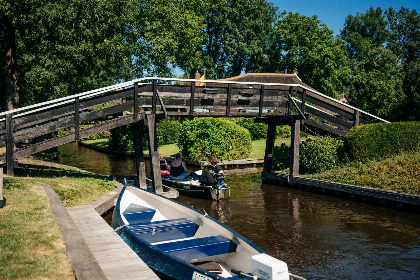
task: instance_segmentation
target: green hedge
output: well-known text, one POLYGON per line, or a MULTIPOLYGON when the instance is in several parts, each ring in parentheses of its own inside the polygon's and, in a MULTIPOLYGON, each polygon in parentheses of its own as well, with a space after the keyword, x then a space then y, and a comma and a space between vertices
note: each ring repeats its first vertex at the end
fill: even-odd
POLYGON ((254 123, 255 117, 252 118, 234 118, 228 119, 236 123, 242 127, 247 129, 250 133, 252 140, 265 139, 267 135, 267 128, 268 128, 267 124, 261 123, 254 123))
MULTIPOLYGON (((300 143, 299 160, 299 171, 301 174, 322 172, 330 169, 336 166, 342 162, 348 161, 346 153, 344 151, 344 142, 338 139, 327 137, 319 137, 314 139, 310 138, 305 141, 300 143)), ((283 144, 281 146, 277 146, 274 148, 273 159, 273 166, 274 170, 282 170, 290 167, 290 148, 283 144)))
POLYGON ((329 137, 320 137, 313 140, 309 139, 300 145, 299 158, 299 165, 301 174, 310 173, 316 173, 325 171, 330 169, 336 166, 341 162, 345 161, 346 157, 344 150, 344 142, 341 140, 329 137))
POLYGON ((176 143, 180 132, 181 124, 179 120, 172 118, 168 118, 170 119, 166 119, 159 121, 157 128, 158 142, 159 145, 163 145, 176 143))
POLYGON ((420 122, 400 122, 396 123, 380 123, 364 125, 361 125, 351 129, 346 136, 346 148, 348 151, 351 159, 361 161, 382 159, 403 152, 420 151, 420 122))
POLYGON ((225 119, 207 118, 196 118, 192 120, 187 120, 182 123, 180 133, 177 144, 184 157, 193 160, 201 161, 208 159, 211 154, 217 157, 221 160, 232 160, 246 158, 248 157, 251 151, 251 137, 249 131, 235 123, 225 119))

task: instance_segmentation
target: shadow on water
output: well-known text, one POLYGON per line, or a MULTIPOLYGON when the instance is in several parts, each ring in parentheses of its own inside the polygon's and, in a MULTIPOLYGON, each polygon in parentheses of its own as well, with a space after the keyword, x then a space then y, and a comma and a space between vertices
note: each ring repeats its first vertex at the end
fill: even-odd
MULTIPOLYGON (((207 212, 210 216, 214 217, 244 236, 269 254, 287 262, 291 271, 309 279, 420 279, 420 219, 419 215, 324 195, 271 185, 262 184, 260 174, 261 168, 226 170, 226 180, 231 189, 231 198, 226 201, 217 202, 180 196, 178 201, 207 212)), ((60 161, 66 164, 76 166, 99 174, 135 174, 134 159, 104 155, 76 145, 64 151, 60 148, 60 161)))

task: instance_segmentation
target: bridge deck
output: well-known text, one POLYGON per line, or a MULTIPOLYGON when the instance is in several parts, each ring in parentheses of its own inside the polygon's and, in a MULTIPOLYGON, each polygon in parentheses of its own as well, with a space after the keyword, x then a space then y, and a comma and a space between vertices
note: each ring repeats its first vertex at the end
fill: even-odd
POLYGON ((134 280, 141 279, 159 279, 156 275, 131 249, 105 221, 94 209, 91 205, 72 207, 67 210, 70 216, 83 237, 93 255, 106 276, 108 280, 130 279, 134 280))

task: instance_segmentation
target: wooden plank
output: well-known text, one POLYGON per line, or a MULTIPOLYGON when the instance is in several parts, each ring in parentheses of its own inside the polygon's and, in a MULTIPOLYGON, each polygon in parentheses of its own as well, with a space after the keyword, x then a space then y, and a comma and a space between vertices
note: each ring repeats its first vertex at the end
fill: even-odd
POLYGON ((304 125, 317 133, 324 134, 336 135, 340 136, 344 136, 347 134, 348 130, 338 129, 340 128, 333 127, 329 125, 322 123, 309 119, 307 120, 305 120, 304 125))
POLYGON ((82 124, 83 123, 100 118, 103 118, 104 116, 108 116, 116 114, 130 109, 133 108, 133 101, 128 101, 121 104, 118 104, 113 106, 90 112, 81 114, 80 119, 82 124))
POLYGON ((272 164, 273 158, 274 146, 276 135, 276 125, 274 122, 270 122, 268 125, 265 154, 264 159, 264 164, 263 173, 268 173, 272 171, 272 164))
POLYGON ((261 116, 263 114, 264 100, 265 87, 266 86, 262 85, 260 90, 259 107, 259 115, 261 116))
MULTIPOLYGON (((87 128, 80 131, 80 137, 83 138, 87 137, 91 135, 105 131, 121 126, 133 123, 133 118, 130 114, 125 116, 119 117, 102 123, 102 124, 87 128)), ((141 119, 140 115, 139 118, 141 119)))
POLYGON ((55 132, 61 129, 65 129, 73 126, 74 124, 74 119, 72 118, 68 118, 66 119, 60 120, 50 123, 33 127, 34 128, 25 129, 15 133, 15 139, 16 143, 42 136, 50 133, 55 132))
POLYGON ((74 118, 74 126, 75 140, 76 142, 79 138, 79 122, 80 118, 79 113, 80 109, 79 98, 76 98, 75 100, 74 109, 75 107, 74 118))
POLYGON ((194 112, 194 108, 195 92, 195 82, 191 82, 191 86, 190 99, 190 113, 193 113, 194 112))
MULTIPOLYGON (((348 129, 352 127, 353 125, 349 122, 345 120, 341 119, 337 117, 324 112, 312 107, 308 106, 306 106, 306 112, 328 123, 333 124, 333 125, 344 129, 348 129)), ((301 105, 301 101, 297 100, 294 101, 299 105, 300 103, 301 105)))
POLYGON ((134 85, 133 93, 134 97, 133 96, 134 102, 134 106, 133 119, 135 123, 138 119, 138 109, 139 105, 138 90, 138 84, 137 81, 134 85))
MULTIPOLYGON (((63 233, 63 237, 68 257, 76 277, 79 280, 95 280, 106 279, 106 276, 99 264, 85 242, 81 233, 68 213, 51 187, 43 188, 49 197, 50 207, 55 216, 56 223, 61 227, 63 233)), ((96 215, 100 217, 97 213, 96 215)), ((107 223, 103 220, 105 224, 107 223)))
POLYGON ((354 110, 353 125, 354 127, 358 126, 360 121, 359 112, 358 110, 354 110))
POLYGON ((152 184, 153 188, 156 193, 162 193, 163 191, 161 175, 160 170, 160 165, 158 147, 158 141, 157 137, 156 128, 155 114, 151 114, 147 116, 148 136, 149 144, 149 153, 151 164, 151 170, 152 184))
POLYGON ((153 272, 134 252, 112 229, 95 211, 90 205, 74 207, 68 209, 68 213, 80 231, 95 259, 104 273, 107 279, 113 279, 117 276, 121 279, 150 279, 155 280, 159 279, 153 272), (89 224, 96 224, 95 228, 89 230, 85 230, 89 224))
POLYGON ((294 177, 299 175, 299 155, 300 133, 300 120, 296 120, 292 122, 291 127, 291 143, 290 164, 290 180, 289 184, 293 186, 294 181, 293 180, 294 177))
POLYGON ((144 158, 143 145, 143 141, 142 141, 144 130, 143 126, 145 126, 140 122, 136 122, 138 123, 133 124, 132 128, 133 130, 133 138, 135 153, 136 163, 137 181, 139 185, 139 187, 143 188, 147 188, 146 179, 146 171, 144 158))
POLYGON ((17 159, 20 158, 36 153, 52 148, 58 146, 69 143, 74 141, 74 135, 72 134, 68 134, 66 135, 60 136, 40 142, 41 143, 34 144, 24 148, 19 149, 15 151, 15 156, 17 159))
POLYGON ((6 117, 6 157, 7 175, 10 176, 14 176, 14 139, 13 130, 14 132, 12 114, 7 114, 6 117))
POLYGON ((3 182, 4 184, 3 177, 3 167, 1 163, 0 165, 0 200, 3 200, 4 196, 3 198, 3 182))
POLYGON ((153 89, 152 106, 152 113, 155 114, 156 112, 157 95, 158 88, 157 85, 157 80, 153 80, 153 89))
POLYGON ((232 84, 229 84, 227 97, 226 102, 226 115, 230 115, 231 104, 232 92, 232 84))

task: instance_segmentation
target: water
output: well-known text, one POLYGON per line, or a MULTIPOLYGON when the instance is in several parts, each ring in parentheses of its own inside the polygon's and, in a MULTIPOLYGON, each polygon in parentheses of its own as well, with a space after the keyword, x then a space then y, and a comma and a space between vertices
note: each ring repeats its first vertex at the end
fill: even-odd
MULTIPOLYGON (((231 198, 226 201, 217 202, 180 196, 179 201, 206 212, 244 236, 269 254, 286 262, 291 271, 309 279, 420 279, 420 219, 419 215, 318 194, 277 186, 262 184, 258 168, 225 171, 227 180, 231 190, 231 198)), ((59 147, 61 162, 100 174, 113 174, 118 175, 135 174, 135 160, 126 157, 105 155, 74 144, 59 147)))

